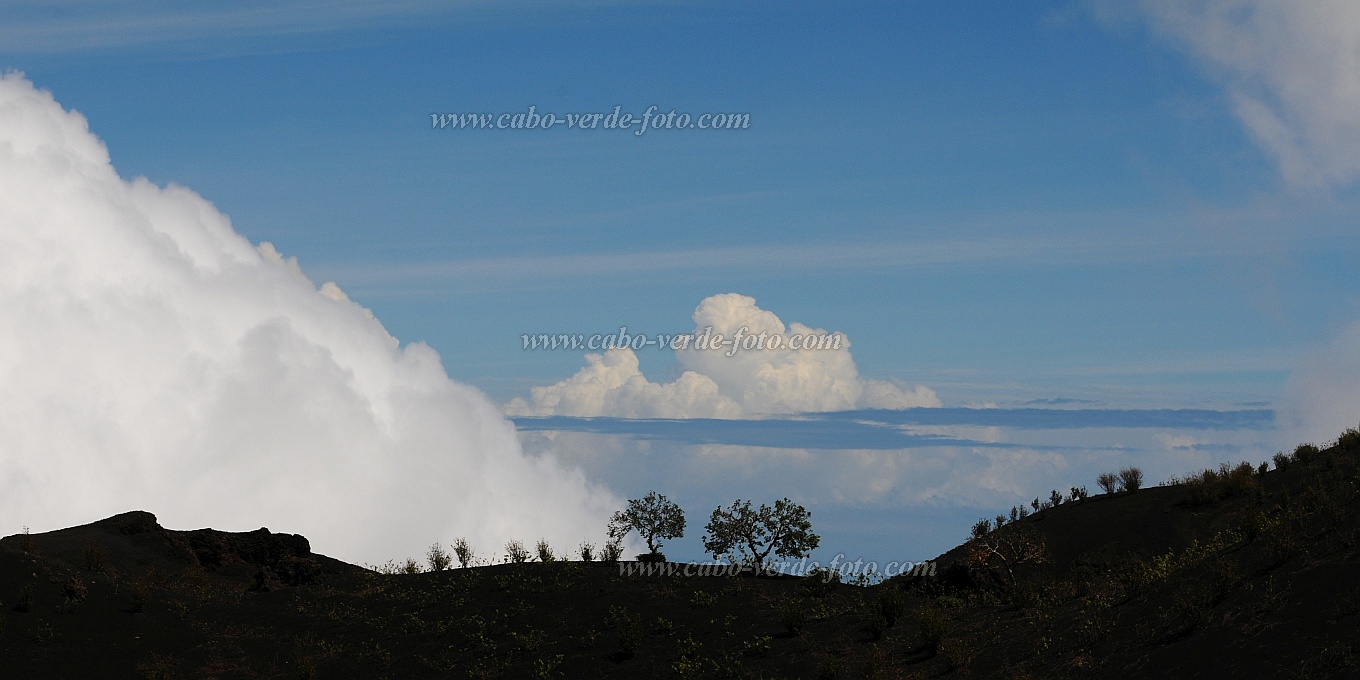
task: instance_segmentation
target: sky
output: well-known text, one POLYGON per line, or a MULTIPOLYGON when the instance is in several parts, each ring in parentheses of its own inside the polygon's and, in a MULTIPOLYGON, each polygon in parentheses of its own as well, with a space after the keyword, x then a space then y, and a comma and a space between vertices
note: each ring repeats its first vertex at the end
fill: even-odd
MULTIPOLYGON (((29 512, 35 528, 146 503, 162 520, 319 533, 339 557, 379 561, 419 553, 430 541, 473 535, 489 554, 504 538, 584 541, 611 505, 656 489, 686 506, 691 528, 671 557, 701 558, 699 537, 708 512, 737 498, 768 502, 787 495, 811 509, 825 540, 818 554, 924 560, 956 544, 976 519, 1055 490, 1094 485, 1095 474, 1141 465, 1154 482, 1225 461, 1260 459, 1360 423, 1360 10, 1342 1, 1280 5, 1262 0, 1008 3, 378 2, 369 0, 284 0, 204 6, 143 0, 10 2, 0 9, 0 66, 80 114, 121 180, 98 181, 124 207, 100 210, 36 268, 38 289, 86 296, 90 282, 57 276, 105 251, 110 210, 160 213, 193 191, 195 228, 207 229, 255 273, 182 284, 183 298, 142 300, 140 330, 121 330, 168 378, 149 405, 168 394, 201 399, 203 460, 174 458, 138 409, 82 441, 114 469, 129 456, 176 474, 78 508, 29 512), (389 385, 442 384, 406 433, 378 416, 365 432, 397 486, 436 467, 469 488, 483 485, 495 498, 437 502, 441 520, 378 542, 327 524, 296 507, 262 497, 250 513, 228 500, 173 501, 168 489, 186 479, 259 464, 214 427, 243 416, 196 372, 197 334, 166 331, 213 323, 222 288, 234 291, 232 336, 208 353, 236 373, 251 341, 281 317, 340 368, 299 373, 296 395, 332 389, 364 410, 414 408, 389 385), (637 350, 525 349, 525 336, 765 331, 779 337, 838 333, 838 350, 787 351, 754 348, 731 354, 648 345, 637 350), (744 129, 466 129, 437 123, 439 114, 740 114, 744 129), (296 319, 332 319, 374 339, 358 348, 296 319), (305 288, 285 295, 262 283, 291 259, 305 288), (524 499, 524 488, 553 489, 558 514, 524 499)), ((68 359, 57 339, 107 328, 64 307, 35 309, 33 288, 10 289, 10 368, 68 359)), ((5 431, 11 451, 7 485, 37 495, 55 483, 49 431, 115 417, 77 402, 5 431)), ((287 431, 265 459, 286 468, 294 449, 333 473, 328 493, 301 494, 320 503, 362 487, 353 465, 366 465, 363 449, 328 458, 336 426, 323 417, 267 426, 287 431)), ((52 229, 74 218, 30 192, 11 196, 11 268, 40 261, 22 229, 52 229)), ((10 421, 17 422, 36 390, 61 403, 80 388, 68 374, 35 374, 27 391, 9 387, 10 421)), ((82 350, 115 390, 125 352, 82 350)), ((78 126, 24 134, 87 155, 78 126)), ((11 79, 11 112, 31 109, 61 118, 11 79)), ((276 343, 258 351, 289 369, 313 355, 276 343)), ((278 385, 250 373, 255 392, 287 399, 278 385)), ((98 304, 164 284, 152 276, 98 304)), ((44 176, 17 156, 13 177, 44 176)), ((391 535, 398 509, 370 531, 391 535)))

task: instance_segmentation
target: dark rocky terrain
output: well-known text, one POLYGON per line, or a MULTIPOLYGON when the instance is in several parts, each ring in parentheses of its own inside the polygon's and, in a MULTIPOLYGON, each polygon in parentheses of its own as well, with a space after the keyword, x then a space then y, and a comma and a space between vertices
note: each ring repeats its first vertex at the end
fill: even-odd
POLYGON ((405 573, 361 568, 312 553, 305 537, 288 534, 166 530, 147 512, 131 512, 84 526, 0 540, 0 678, 62 678, 781 677, 1237 677, 1360 677, 1360 433, 1348 430, 1334 446, 1278 456, 1275 466, 1229 466, 1165 485, 1060 502, 983 531, 939 558, 935 577, 901 577, 868 588, 794 577, 623 576, 617 564, 553 561, 405 573))

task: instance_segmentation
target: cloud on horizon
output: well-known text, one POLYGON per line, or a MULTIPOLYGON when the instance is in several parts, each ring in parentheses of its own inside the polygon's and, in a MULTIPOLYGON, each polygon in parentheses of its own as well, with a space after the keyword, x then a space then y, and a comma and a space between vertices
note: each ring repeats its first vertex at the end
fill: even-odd
POLYGON ((530 399, 515 398, 505 407, 509 415, 612 416, 630 418, 740 418, 782 413, 847 410, 857 408, 903 408, 940 405, 935 392, 924 386, 909 387, 861 376, 851 356, 849 339, 839 334, 835 348, 789 349, 792 342, 813 336, 827 336, 829 332, 794 322, 786 325, 776 315, 757 306, 753 297, 729 293, 710 296, 699 303, 693 314, 695 337, 719 335, 730 340, 738 336, 774 343, 763 348, 736 349, 731 345, 717 349, 677 348, 674 355, 685 370, 676 380, 665 384, 649 381, 640 371, 637 355, 628 347, 585 356, 587 365, 574 375, 553 385, 531 388, 530 399))

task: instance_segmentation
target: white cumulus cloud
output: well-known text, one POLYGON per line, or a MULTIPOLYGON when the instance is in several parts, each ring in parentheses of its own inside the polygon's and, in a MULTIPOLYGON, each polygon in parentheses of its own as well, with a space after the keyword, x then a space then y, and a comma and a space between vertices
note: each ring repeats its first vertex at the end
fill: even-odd
POLYGON ((511 415, 553 415, 674 418, 739 418, 781 413, 832 411, 860 408, 898 408, 941 405, 935 393, 925 386, 905 387, 890 382, 861 377, 851 355, 849 339, 839 333, 834 344, 809 349, 801 347, 809 338, 833 336, 827 331, 797 323, 784 324, 774 313, 758 307, 753 297, 730 293, 707 297, 694 311, 694 337, 722 335, 729 343, 720 349, 699 349, 692 345, 675 349, 677 360, 685 370, 673 383, 650 382, 640 371, 638 359, 631 349, 623 348, 585 356, 588 364, 573 376, 553 385, 531 388, 530 399, 515 398, 506 409, 511 415), (754 339, 751 348, 733 348, 730 340, 738 337, 754 339))
POLYGON ((437 353, 421 343, 402 347, 373 316, 329 282, 319 289, 269 244, 252 245, 208 202, 188 189, 120 178, 82 116, 64 108, 17 73, 0 77, 0 524, 0 530, 56 528, 132 509, 149 509, 174 528, 270 529, 307 534, 316 549, 342 558, 375 562, 409 555, 432 543, 465 536, 486 556, 508 539, 546 539, 563 546, 599 534, 616 499, 548 456, 526 456, 500 409, 475 389, 449 380, 437 353))

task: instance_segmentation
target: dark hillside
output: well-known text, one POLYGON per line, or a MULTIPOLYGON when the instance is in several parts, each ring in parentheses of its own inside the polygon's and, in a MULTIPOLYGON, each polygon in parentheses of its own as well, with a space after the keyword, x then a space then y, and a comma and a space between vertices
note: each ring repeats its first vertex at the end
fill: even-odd
POLYGON ((974 537, 939 558, 936 577, 902 577, 867 589, 818 578, 620 574, 636 565, 557 560, 411 573, 363 569, 312 553, 305 538, 288 534, 166 530, 149 513, 135 512, 60 531, 0 538, 0 660, 6 677, 210 678, 835 677, 1357 677, 1360 633, 1360 433, 1351 432, 1323 451, 1304 446, 1269 466, 1227 466, 1168 485, 1074 499, 977 529, 974 537))

